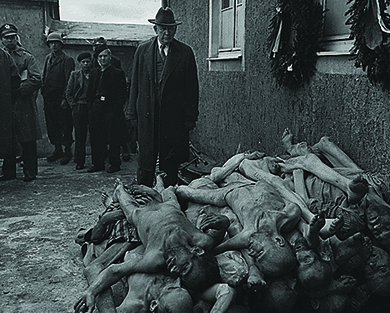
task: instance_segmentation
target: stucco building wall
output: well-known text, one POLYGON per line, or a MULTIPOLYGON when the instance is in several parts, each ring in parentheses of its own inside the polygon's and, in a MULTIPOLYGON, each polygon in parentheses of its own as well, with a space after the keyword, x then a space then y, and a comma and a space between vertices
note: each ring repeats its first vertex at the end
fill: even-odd
POLYGON ((193 47, 197 60, 200 85, 200 115, 196 130, 192 133, 192 140, 199 149, 218 160, 222 161, 234 153, 240 144, 242 150, 255 149, 272 154, 283 153, 280 139, 284 129, 289 127, 296 140, 313 144, 326 134, 335 142, 362 168, 389 172, 390 164, 387 160, 390 142, 389 133, 389 94, 371 85, 363 71, 355 68, 348 56, 319 57, 316 74, 308 85, 296 91, 276 86, 270 71, 271 67, 266 44, 268 35, 267 29, 275 6, 275 1, 265 1, 246 0, 245 23, 244 71, 234 72, 209 71, 207 64, 209 32, 208 0, 183 1, 171 0, 170 4, 174 11, 176 18, 184 22, 178 27, 177 38, 193 47))
MULTIPOLYGON (((103 35, 109 40, 109 45, 112 51, 113 55, 121 59, 122 66, 128 79, 130 79, 134 54, 137 46, 140 41, 150 38, 153 34, 152 26, 148 25, 130 25, 89 23, 65 22, 58 20, 59 16, 58 0, 2 0, 0 3, 0 25, 7 23, 11 23, 17 26, 23 47, 30 51, 36 58, 39 68, 43 70, 45 56, 51 52, 46 44, 45 37, 45 32, 58 31, 65 34, 63 51, 75 59, 76 69, 78 69, 77 55, 82 52, 87 51, 92 52, 91 39, 103 35), (117 39, 113 40, 110 37, 115 35, 117 39)), ((37 141, 38 151, 39 156, 42 157, 51 152, 53 148, 48 139, 45 122, 43 106, 43 99, 39 91, 37 99, 38 112, 43 138, 37 141)))

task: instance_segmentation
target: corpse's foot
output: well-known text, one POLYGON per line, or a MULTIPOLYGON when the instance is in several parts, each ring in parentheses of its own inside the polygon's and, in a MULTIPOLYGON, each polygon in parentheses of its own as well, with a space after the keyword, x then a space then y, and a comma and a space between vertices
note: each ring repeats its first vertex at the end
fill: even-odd
POLYGON ((350 204, 356 204, 365 196, 368 191, 368 184, 367 180, 360 175, 357 175, 350 183, 349 182, 347 196, 348 194, 348 200, 350 204))
POLYGON ((326 239, 331 237, 334 235, 336 235, 342 231, 344 223, 344 218, 342 217, 338 217, 334 219, 326 219, 326 223, 324 227, 320 230, 320 234, 323 239, 326 239))
POLYGON ((282 142, 285 149, 289 154, 291 150, 293 145, 292 144, 292 140, 293 136, 289 128, 286 128, 283 133, 282 138, 282 142))
POLYGON ((319 235, 320 231, 325 225, 325 212, 321 211, 320 213, 314 216, 310 222, 309 227, 309 231, 307 235, 306 240, 310 248, 313 249, 318 247, 320 243, 319 235))
POLYGON ((114 202, 119 202, 118 193, 123 192, 125 192, 124 185, 121 179, 117 178, 116 177, 114 184, 114 190, 112 198, 113 203, 114 202))
POLYGON ((292 134, 288 128, 286 128, 282 136, 282 140, 285 150, 292 156, 299 156, 306 155, 311 152, 311 148, 308 146, 306 142, 301 142, 296 144, 292 144, 292 139, 293 135, 292 134))

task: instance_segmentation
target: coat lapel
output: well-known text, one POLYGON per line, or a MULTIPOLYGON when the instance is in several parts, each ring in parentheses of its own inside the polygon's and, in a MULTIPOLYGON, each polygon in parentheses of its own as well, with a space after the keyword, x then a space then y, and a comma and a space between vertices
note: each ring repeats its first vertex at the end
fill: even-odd
POLYGON ((154 48, 157 41, 157 36, 153 41, 152 39, 150 43, 148 46, 145 51, 144 57, 145 59, 145 63, 150 77, 155 77, 155 73, 154 69, 155 63, 154 48), (152 60, 151 62, 149 61, 152 60))
POLYGON ((163 81, 167 81, 166 80, 180 61, 181 57, 180 49, 175 40, 170 45, 170 50, 169 52, 166 60, 165 71, 163 74, 163 81))

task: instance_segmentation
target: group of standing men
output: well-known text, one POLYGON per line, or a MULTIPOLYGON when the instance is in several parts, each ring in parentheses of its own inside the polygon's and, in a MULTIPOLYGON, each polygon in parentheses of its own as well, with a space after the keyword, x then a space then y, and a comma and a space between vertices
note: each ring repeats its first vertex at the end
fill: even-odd
MULTIPOLYGON (((51 162, 61 159, 61 164, 68 164, 72 158, 73 126, 75 130, 75 160, 77 170, 83 169, 85 161, 85 148, 88 128, 90 135, 92 162, 93 166, 87 172, 96 172, 105 170, 105 160, 108 156, 110 166, 106 172, 113 173, 120 170, 120 149, 128 139, 129 128, 137 134, 139 166, 137 173, 137 183, 149 186, 153 185, 157 163, 160 170, 166 173, 165 185, 174 185, 178 182, 178 166, 189 159, 189 131, 195 127, 198 116, 198 105, 199 91, 197 71, 194 53, 189 46, 175 39, 176 30, 181 21, 175 20, 172 10, 168 7, 159 9, 154 19, 148 19, 154 26, 156 36, 145 42, 140 44, 135 54, 128 100, 125 72, 120 67, 120 61, 111 55, 111 51, 104 39, 96 41, 93 56, 88 52, 81 53, 77 58, 81 68, 76 72, 74 60, 62 51, 63 41, 60 33, 52 33, 47 36, 47 43, 52 51, 46 58, 41 78, 36 62, 31 53, 21 47, 20 40, 15 25, 5 23, 0 29, 0 36, 7 51, 15 61, 18 68, 13 84, 13 91, 9 98, 8 107, 1 110, 9 115, 1 120, 2 129, 7 126, 11 144, 0 152, 0 157, 4 157, 2 180, 14 179, 16 175, 16 159, 17 141, 21 145, 24 164, 25 181, 35 180, 37 173, 37 155, 36 140, 41 138, 35 100, 40 87, 44 102, 44 108, 48 137, 55 150, 46 159, 51 162), (21 77, 20 88, 18 81, 21 77)), ((9 56, 1 50, 5 58, 9 56)), ((6 139, 3 133, 0 140, 6 139)))

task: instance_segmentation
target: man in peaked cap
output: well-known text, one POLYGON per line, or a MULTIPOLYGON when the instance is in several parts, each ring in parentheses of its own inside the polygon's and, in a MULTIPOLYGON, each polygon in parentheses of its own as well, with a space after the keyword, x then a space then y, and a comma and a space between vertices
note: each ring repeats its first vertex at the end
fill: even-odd
POLYGON ((73 137, 72 133, 73 129, 72 111, 66 99, 66 89, 69 77, 75 66, 74 60, 69 56, 63 52, 62 47, 64 43, 61 34, 57 33, 50 33, 47 38, 47 44, 52 52, 46 56, 43 72, 43 84, 41 92, 44 99, 44 107, 47 130, 49 139, 51 143, 56 149, 47 157, 47 161, 53 162, 61 158, 61 164, 68 164, 72 157, 71 146, 73 142, 73 137), (62 146, 66 147, 64 152, 62 146))
POLYGON ((198 109, 199 88, 196 63, 193 51, 189 46, 175 39, 176 30, 181 21, 176 21, 172 10, 168 7, 158 9, 155 19, 148 19, 153 24, 156 36, 138 47, 134 59, 130 91, 129 105, 126 111, 126 120, 130 120, 138 132, 139 154, 139 165, 137 176, 138 183, 149 186, 153 186, 157 158, 159 158, 159 169, 167 174, 165 182, 166 186, 176 184, 178 180, 178 166, 189 159, 189 131, 194 128, 199 114, 198 109))
MULTIPOLYGON (((12 24, 6 23, 0 27, 0 37, 6 50, 11 56, 16 63, 21 80, 21 84, 14 98, 15 104, 13 118, 13 124, 16 137, 22 148, 22 157, 24 164, 23 170, 24 174, 24 181, 28 182, 35 179, 38 171, 37 150, 36 140, 41 139, 41 132, 39 124, 36 101, 37 93, 41 86, 41 75, 36 61, 33 55, 21 46, 16 26, 12 24)), ((10 157, 5 159, 3 165, 3 171, 10 177, 16 177, 16 161, 14 153, 10 157)))

